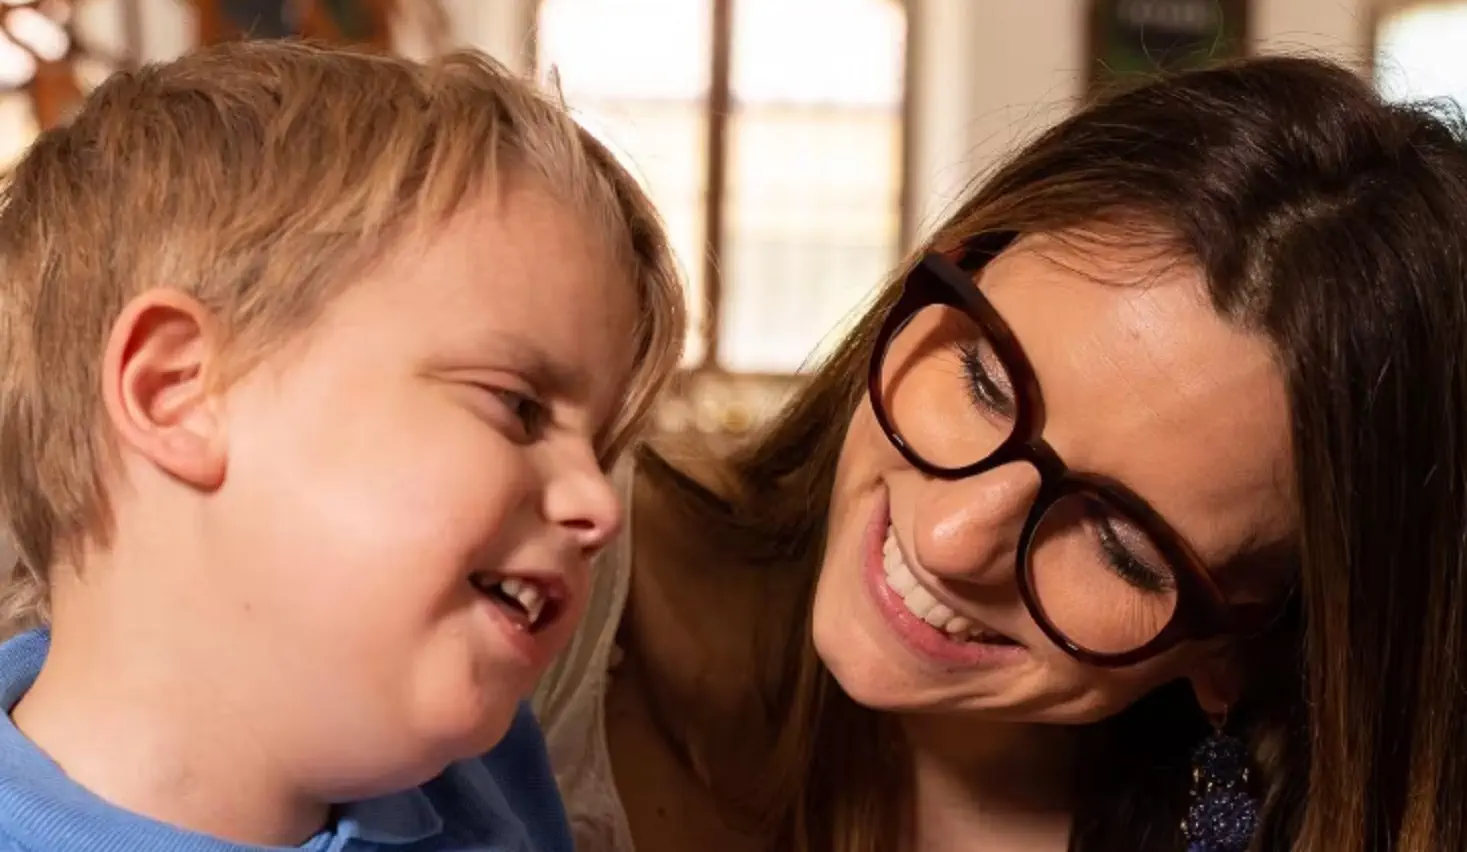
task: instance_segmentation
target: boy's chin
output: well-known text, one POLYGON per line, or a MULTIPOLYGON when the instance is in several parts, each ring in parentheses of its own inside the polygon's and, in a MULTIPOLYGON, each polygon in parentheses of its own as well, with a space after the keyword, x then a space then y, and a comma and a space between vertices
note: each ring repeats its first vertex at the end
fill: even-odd
POLYGON ((434 739, 437 745, 429 750, 436 754, 441 765, 479 757, 490 751, 503 740, 512 725, 519 701, 507 700, 484 706, 473 717, 454 720, 439 728, 439 736, 434 739))
POLYGON ((415 745, 399 753, 395 766, 382 765, 378 777, 362 779, 363 786, 341 800, 357 800, 392 794, 423 785, 443 773, 451 764, 480 758, 494 749, 506 737, 515 716, 516 705, 511 704, 503 708, 496 707, 471 725, 435 725, 436 730, 404 732, 400 743, 405 745, 415 740, 415 745))

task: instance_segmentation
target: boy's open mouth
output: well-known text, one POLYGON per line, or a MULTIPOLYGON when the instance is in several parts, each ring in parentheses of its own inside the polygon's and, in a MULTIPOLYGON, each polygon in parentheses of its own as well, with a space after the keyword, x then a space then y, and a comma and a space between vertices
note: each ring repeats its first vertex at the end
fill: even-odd
POLYGON ((475 590, 487 598, 519 628, 531 633, 537 632, 553 622, 563 609, 563 596, 559 589, 532 579, 520 577, 503 577, 487 572, 477 572, 468 578, 475 590))

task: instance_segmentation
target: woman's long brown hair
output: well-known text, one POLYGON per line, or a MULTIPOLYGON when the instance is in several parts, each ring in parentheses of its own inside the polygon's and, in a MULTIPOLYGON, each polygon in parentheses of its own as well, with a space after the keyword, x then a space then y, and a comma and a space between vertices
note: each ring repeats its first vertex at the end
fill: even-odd
MULTIPOLYGON (((994 229, 1057 233, 1108 225, 1203 271, 1217 312, 1272 341, 1289 392, 1298 534, 1281 563, 1290 581, 1287 604, 1240 707, 1263 777, 1264 809, 1256 849, 1312 852, 1461 852, 1467 842, 1467 422, 1467 150, 1461 117, 1449 109, 1385 104, 1362 80, 1340 67, 1306 58, 1259 58, 1160 80, 1089 106, 1043 135, 971 192, 933 241, 945 247, 994 229)), ((788 626, 786 647, 758 708, 779 739, 755 785, 727 783, 769 828, 771 849, 813 852, 889 852, 903 848, 912 803, 904 741, 889 721, 849 700, 817 659, 803 622, 788 626)), ((641 470, 721 560, 794 574, 807 600, 822 556, 827 510, 845 425, 860 402, 873 333, 894 296, 896 275, 855 330, 765 432, 723 460, 715 489, 702 486, 648 449, 641 470)), ((1191 749, 1204 729, 1187 692, 1172 684, 1086 732, 1072 849, 1078 852, 1177 852, 1191 749)))

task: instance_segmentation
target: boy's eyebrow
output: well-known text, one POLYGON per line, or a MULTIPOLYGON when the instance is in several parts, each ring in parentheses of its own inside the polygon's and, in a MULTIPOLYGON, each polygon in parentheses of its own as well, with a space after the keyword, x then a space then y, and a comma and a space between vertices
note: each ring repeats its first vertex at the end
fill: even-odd
POLYGON ((517 368, 526 372, 542 390, 579 398, 586 395, 591 385, 590 377, 582 370, 569 365, 551 355, 541 341, 514 331, 499 329, 484 329, 482 337, 489 345, 479 344, 475 348, 480 355, 487 351, 512 360, 517 368))

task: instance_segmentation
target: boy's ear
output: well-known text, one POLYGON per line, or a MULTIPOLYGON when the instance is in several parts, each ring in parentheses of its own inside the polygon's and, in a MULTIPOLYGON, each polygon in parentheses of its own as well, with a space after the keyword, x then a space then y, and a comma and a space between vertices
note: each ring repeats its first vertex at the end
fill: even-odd
POLYGON ((211 380, 217 368, 219 333, 210 313, 196 300, 178 291, 157 288, 138 295, 126 305, 113 326, 104 351, 102 374, 104 407, 112 427, 122 444, 180 481, 210 492, 222 485, 228 460, 219 400, 211 391, 211 380))

